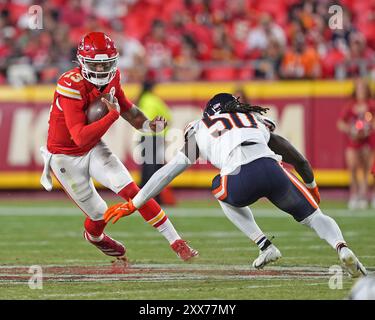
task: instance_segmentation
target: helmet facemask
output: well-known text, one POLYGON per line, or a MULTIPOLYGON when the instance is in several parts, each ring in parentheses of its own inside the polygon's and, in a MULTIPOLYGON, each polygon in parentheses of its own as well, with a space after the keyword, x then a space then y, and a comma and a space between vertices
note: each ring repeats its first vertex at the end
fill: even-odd
POLYGON ((97 54, 94 59, 85 57, 81 55, 77 55, 77 57, 81 67, 82 76, 88 81, 92 83, 97 86, 102 86, 106 85, 114 78, 116 74, 119 55, 118 54, 114 57, 110 58, 105 54, 97 54))

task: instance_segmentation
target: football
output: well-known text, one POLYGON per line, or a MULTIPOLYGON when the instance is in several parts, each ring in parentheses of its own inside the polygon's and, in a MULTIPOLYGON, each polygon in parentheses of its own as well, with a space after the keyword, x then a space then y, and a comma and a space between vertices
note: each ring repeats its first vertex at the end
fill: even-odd
POLYGON ((86 111, 87 117, 87 123, 89 124, 99 120, 105 116, 108 112, 108 109, 106 105, 101 100, 102 96, 103 97, 109 101, 110 101, 111 94, 107 93, 102 95, 101 95, 94 100, 88 107, 86 111))

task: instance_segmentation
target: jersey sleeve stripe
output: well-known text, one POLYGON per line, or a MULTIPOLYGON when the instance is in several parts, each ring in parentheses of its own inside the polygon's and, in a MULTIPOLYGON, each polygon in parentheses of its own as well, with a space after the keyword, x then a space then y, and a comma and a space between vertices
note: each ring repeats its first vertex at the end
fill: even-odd
POLYGON ((63 86, 62 85, 58 83, 57 85, 58 87, 59 88, 66 91, 73 93, 78 94, 80 95, 80 91, 69 87, 63 86))
POLYGON ((81 96, 79 92, 77 95, 77 93, 65 90, 63 86, 63 88, 61 87, 57 87, 56 90, 58 93, 64 96, 71 97, 69 98, 74 98, 80 100, 83 98, 81 96))

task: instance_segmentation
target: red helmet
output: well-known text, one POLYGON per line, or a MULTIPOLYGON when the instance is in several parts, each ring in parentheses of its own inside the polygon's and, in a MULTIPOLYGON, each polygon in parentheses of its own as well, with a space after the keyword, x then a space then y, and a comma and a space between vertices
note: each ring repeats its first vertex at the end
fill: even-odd
POLYGON ((104 32, 91 32, 83 37, 78 47, 77 53, 77 57, 81 67, 82 76, 87 80, 95 85, 100 86, 108 84, 114 77, 116 73, 119 54, 113 41, 104 32))

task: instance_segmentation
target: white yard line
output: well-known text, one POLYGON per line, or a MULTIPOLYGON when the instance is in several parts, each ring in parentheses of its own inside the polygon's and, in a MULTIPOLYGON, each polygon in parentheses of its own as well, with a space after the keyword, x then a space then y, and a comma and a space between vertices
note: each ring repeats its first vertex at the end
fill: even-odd
MULTIPOLYGON (((209 264, 204 264, 195 263, 191 264, 131 264, 130 269, 152 269, 156 270, 161 269, 167 269, 178 270, 180 269, 186 271, 204 270, 233 271, 237 270, 248 271, 254 271, 256 270, 251 268, 246 264, 227 264, 223 265, 209 264)), ((313 272, 328 272, 328 266, 327 268, 320 266, 311 266, 313 265, 306 266, 300 265, 302 266, 269 266, 263 271, 290 271, 313 272)), ((102 262, 94 265, 81 264, 79 265, 75 264, 70 265, 64 264, 55 264, 41 265, 42 268, 89 268, 93 267, 102 268, 109 268, 112 266, 109 264, 104 264, 102 262)), ((2 269, 8 269, 25 268, 29 269, 30 265, 0 265, 0 273, 2 269)), ((85 261, 91 263, 95 261, 93 261, 85 261)))
MULTIPOLYGON (((92 272, 91 268, 97 268, 98 273, 102 267, 104 271, 112 266, 108 264, 106 265, 99 264, 93 265, 66 265, 55 264, 51 265, 42 265, 44 272, 45 281, 51 283, 84 283, 121 281, 128 282, 158 282, 162 281, 166 282, 175 281, 246 281, 257 280, 304 281, 328 279, 330 276, 328 267, 314 266, 270 266, 263 270, 257 271, 253 269, 248 265, 239 264, 234 265, 192 264, 137 264, 131 265, 128 273, 117 273, 119 274, 105 273, 101 274, 92 272), (83 269, 77 274, 75 268, 83 269), (62 268, 59 270, 51 270, 54 268, 62 268), (87 272, 84 271, 86 266, 87 272)), ((27 284, 30 275, 27 272, 29 266, 13 265, 8 266, 0 265, 0 285, 5 284, 27 284), (17 269, 24 269, 19 272, 15 272, 17 269)), ((249 288, 281 287, 283 285, 250 285, 249 288)), ((310 283, 306 285, 319 285, 323 282, 317 283, 310 283)))

